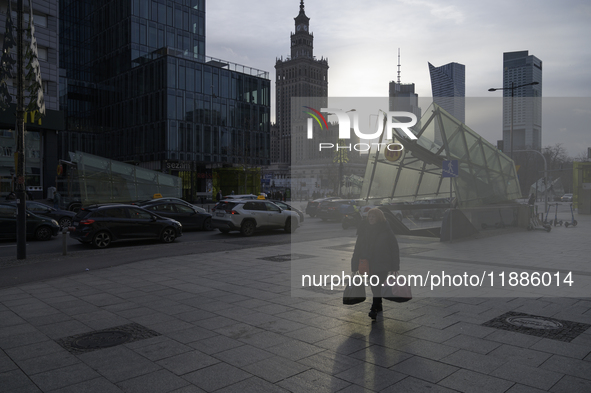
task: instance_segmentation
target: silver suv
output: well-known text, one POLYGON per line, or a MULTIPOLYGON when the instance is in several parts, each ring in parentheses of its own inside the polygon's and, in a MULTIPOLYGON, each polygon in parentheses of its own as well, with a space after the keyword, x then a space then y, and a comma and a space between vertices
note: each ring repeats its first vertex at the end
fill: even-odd
POLYGON ((243 236, 251 236, 258 229, 273 229, 282 228, 288 233, 295 231, 299 225, 299 218, 296 212, 282 209, 274 203, 264 200, 234 200, 222 200, 216 205, 212 211, 212 226, 223 233, 227 233, 231 231, 240 231, 243 236))

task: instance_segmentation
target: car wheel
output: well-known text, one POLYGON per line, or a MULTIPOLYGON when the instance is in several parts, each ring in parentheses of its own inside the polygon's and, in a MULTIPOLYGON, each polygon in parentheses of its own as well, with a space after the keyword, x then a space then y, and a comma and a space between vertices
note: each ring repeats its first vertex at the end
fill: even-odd
POLYGON ((294 224, 292 224, 292 220, 291 218, 287 218, 284 229, 286 233, 294 233, 297 228, 298 227, 294 224))
POLYGON ((43 241, 50 240, 52 236, 52 232, 50 227, 44 225, 36 229, 35 234, 35 238, 38 240, 43 241))
POLYGON ((62 217, 58 222, 60 226, 60 228, 66 228, 71 226, 72 224, 72 222, 70 218, 68 217, 62 217))
POLYGON ((218 229, 222 234, 226 234, 230 232, 231 231, 227 229, 223 229, 219 228, 218 229))
POLYGON ((94 237, 92 241, 93 246, 100 249, 109 247, 111 243, 112 239, 110 234, 106 231, 102 231, 97 233, 94 237))
POLYGON ((176 238, 176 233, 173 227, 168 227, 163 230, 161 237, 161 241, 165 243, 170 243, 174 242, 176 238))
POLYGON ((247 237, 253 235, 255 230, 256 226, 254 222, 249 220, 242 223, 240 232, 243 236, 247 237))
POLYGON ((210 231, 214 229, 212 225, 211 218, 210 219, 209 217, 205 219, 203 223, 202 229, 206 231, 210 231))

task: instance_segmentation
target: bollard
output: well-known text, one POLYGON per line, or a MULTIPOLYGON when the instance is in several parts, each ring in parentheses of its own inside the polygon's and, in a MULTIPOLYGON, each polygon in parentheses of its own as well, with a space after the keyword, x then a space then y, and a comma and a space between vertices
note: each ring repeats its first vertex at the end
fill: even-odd
POLYGON ((62 247, 63 255, 67 255, 67 240, 68 228, 66 227, 64 227, 62 231, 62 239, 63 239, 62 243, 62 247))

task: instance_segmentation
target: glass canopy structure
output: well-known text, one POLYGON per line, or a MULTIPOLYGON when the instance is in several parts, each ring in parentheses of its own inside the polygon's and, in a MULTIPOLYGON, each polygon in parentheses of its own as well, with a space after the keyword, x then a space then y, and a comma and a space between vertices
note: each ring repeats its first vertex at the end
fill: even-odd
MULTIPOLYGON (((363 199, 372 200, 390 198, 397 202, 450 197, 450 180, 442 177, 442 165, 444 160, 458 160, 459 174, 452 181, 452 195, 456 200, 456 207, 472 207, 509 202, 521 197, 515 166, 512 160, 475 132, 455 118, 436 104, 432 104, 425 112, 419 123, 411 129, 419 139, 411 141, 400 137, 394 139, 404 146, 403 154, 399 157, 386 156, 387 149, 372 150, 367 166, 361 195, 363 199)), ((379 141, 385 143, 391 141, 379 141)))

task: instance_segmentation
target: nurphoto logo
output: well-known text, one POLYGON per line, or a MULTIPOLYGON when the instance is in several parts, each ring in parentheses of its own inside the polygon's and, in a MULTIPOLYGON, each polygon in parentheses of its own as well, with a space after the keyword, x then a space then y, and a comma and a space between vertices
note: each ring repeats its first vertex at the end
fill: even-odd
MULTIPOLYGON (((361 141, 365 140, 370 141, 380 137, 383 133, 385 128, 386 134, 386 140, 392 140, 394 128, 398 135, 413 140, 419 139, 408 129, 417 123, 417 119, 416 115, 410 112, 396 111, 386 112, 380 111, 378 115, 377 128, 375 132, 367 134, 361 132, 359 125, 359 115, 354 111, 350 111, 353 116, 353 130, 355 134, 361 141), (392 119, 401 117, 410 118, 410 122, 396 122, 392 119)), ((322 112, 337 116, 339 128, 338 140, 346 140, 351 138, 351 121, 349 113, 340 109, 330 108, 321 108, 320 111, 304 105, 304 107, 312 112, 304 112, 313 117, 307 119, 307 139, 313 139, 313 118, 318 123, 321 129, 328 128, 328 124, 322 112)), ((404 149, 403 145, 399 143, 374 143, 361 142, 354 145, 350 144, 340 145, 336 143, 336 150, 343 149, 365 152, 369 151, 372 147, 376 146, 379 152, 383 146, 390 152, 398 152, 404 149)), ((320 142, 318 150, 335 148, 335 143, 320 142)))

